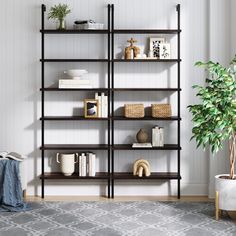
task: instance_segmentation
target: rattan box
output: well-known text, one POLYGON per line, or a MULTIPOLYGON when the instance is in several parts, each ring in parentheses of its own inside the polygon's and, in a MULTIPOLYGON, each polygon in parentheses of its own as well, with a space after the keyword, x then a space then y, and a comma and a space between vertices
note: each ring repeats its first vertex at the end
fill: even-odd
POLYGON ((144 105, 142 104, 125 104, 124 107, 124 116, 128 118, 140 118, 144 117, 144 105))
POLYGON ((152 117, 156 118, 160 118, 171 117, 172 113, 171 109, 171 105, 169 104, 153 104, 151 105, 152 117))

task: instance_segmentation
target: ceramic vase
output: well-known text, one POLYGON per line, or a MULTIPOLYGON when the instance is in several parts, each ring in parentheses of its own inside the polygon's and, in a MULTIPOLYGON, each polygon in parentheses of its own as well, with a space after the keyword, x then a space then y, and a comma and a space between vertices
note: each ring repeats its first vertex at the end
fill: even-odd
POLYGON ((136 138, 139 144, 140 143, 147 143, 148 138, 148 134, 147 133, 144 129, 140 129, 136 136, 136 138))
POLYGON ((57 163, 60 163, 61 171, 65 176, 70 176, 74 173, 75 169, 75 165, 74 164, 78 162, 78 153, 74 154, 63 154, 57 153, 56 157, 57 163))

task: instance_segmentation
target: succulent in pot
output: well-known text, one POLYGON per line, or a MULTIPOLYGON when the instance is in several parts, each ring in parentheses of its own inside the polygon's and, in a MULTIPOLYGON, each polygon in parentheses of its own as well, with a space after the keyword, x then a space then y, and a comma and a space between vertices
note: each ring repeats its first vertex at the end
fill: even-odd
POLYGON ((68 5, 66 4, 59 4, 57 5, 53 5, 55 6, 51 7, 50 12, 48 14, 48 19, 53 19, 58 20, 58 24, 57 29, 62 30, 66 29, 65 17, 71 12, 68 5))
POLYGON ((213 154, 219 151, 219 149, 223 148, 223 144, 225 140, 229 141, 229 160, 230 174, 223 174, 215 176, 216 200, 216 216, 218 217, 220 210, 236 210, 236 181, 235 170, 236 148, 236 68, 236 55, 231 62, 229 67, 225 67, 217 63, 210 61, 205 63, 201 62, 197 62, 195 65, 206 69, 210 77, 205 79, 205 86, 194 85, 193 88, 198 90, 196 96, 200 98, 201 102, 200 104, 190 105, 188 106, 189 110, 192 114, 192 120, 194 125, 192 129, 193 134, 192 139, 196 139, 197 147, 201 146, 206 147, 209 145, 213 154))

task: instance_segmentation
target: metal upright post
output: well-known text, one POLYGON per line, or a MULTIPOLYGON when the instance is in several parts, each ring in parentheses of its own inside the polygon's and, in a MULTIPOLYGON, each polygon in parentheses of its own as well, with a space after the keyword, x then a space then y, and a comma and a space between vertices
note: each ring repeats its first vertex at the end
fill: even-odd
POLYGON ((113 150, 114 144, 114 109, 114 4, 112 4, 112 9, 111 14, 112 12, 111 19, 111 37, 112 35, 111 39, 112 63, 111 61, 112 68, 111 79, 112 97, 111 95, 112 105, 112 161, 111 159, 112 167, 112 198, 114 198, 114 148, 113 150))
POLYGON ((180 150, 181 144, 180 131, 181 133, 180 126, 180 122, 181 114, 180 108, 181 110, 180 103, 180 89, 181 91, 180 82, 180 61, 181 63, 180 56, 180 21, 180 4, 178 4, 176 8, 177 12, 178 30, 178 36, 177 34, 178 40, 177 38, 178 44, 177 48, 178 58, 178 198, 180 198, 180 181, 181 177, 180 172, 180 150))
POLYGON ((41 9, 42 13, 41 18, 42 29, 41 36, 41 73, 41 86, 42 90, 41 99, 41 112, 42 116, 41 133, 41 144, 42 148, 41 155, 41 170, 42 174, 41 185, 41 197, 44 198, 44 147, 43 149, 44 145, 44 108, 44 14, 46 10, 46 6, 43 4, 42 3, 41 9))
POLYGON ((108 136, 108 158, 108 176, 109 174, 108 183, 108 198, 110 198, 110 185, 111 181, 110 164, 110 121, 110 103, 111 101, 110 96, 110 60, 111 62, 110 57, 110 7, 111 7, 109 3, 108 5, 108 21, 107 19, 108 25, 108 32, 107 36, 108 44, 107 43, 108 49, 107 47, 108 53, 108 65, 107 63, 108 69, 108 130, 107 128, 108 136))

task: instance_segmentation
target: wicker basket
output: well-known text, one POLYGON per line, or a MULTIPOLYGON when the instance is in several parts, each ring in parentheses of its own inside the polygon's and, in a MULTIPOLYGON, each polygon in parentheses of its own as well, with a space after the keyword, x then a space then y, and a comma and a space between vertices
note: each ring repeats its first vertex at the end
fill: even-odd
POLYGON ((124 107, 124 116, 128 118, 140 118, 144 117, 144 105, 142 104, 125 104, 124 107))
POLYGON ((152 113, 152 117, 159 118, 171 117, 172 114, 171 109, 171 105, 169 104, 152 104, 151 107, 152 113))

